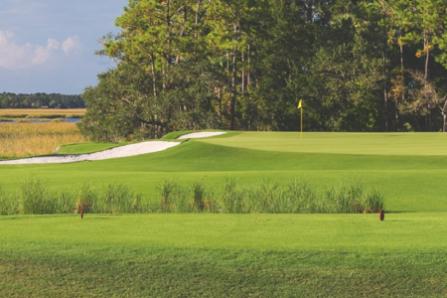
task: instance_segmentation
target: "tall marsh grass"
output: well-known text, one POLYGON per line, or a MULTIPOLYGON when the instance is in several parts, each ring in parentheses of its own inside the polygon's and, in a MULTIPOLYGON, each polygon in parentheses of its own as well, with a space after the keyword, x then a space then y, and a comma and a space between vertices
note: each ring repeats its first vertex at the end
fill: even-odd
POLYGON ((67 192, 57 193, 50 191, 42 181, 34 179, 23 182, 18 196, 6 193, 0 186, 0 215, 22 214, 85 213, 103 213, 110 214, 163 212, 161 213, 180 212, 246 213, 375 213, 384 209, 384 198, 382 194, 376 191, 367 189, 360 184, 343 185, 321 189, 302 181, 294 180, 283 183, 278 183, 267 181, 261 183, 244 186, 239 185, 235 180, 228 180, 218 189, 212 189, 199 181, 191 185, 182 185, 173 181, 165 181, 160 185, 158 203, 152 198, 146 197, 121 184, 111 184, 101 188, 93 188, 87 184, 82 187, 76 192, 67 192))
POLYGON ((86 109, 79 108, 81 109, 0 109, 0 117, 23 118, 31 117, 32 118, 52 118, 75 117, 81 117, 86 114, 86 109))
POLYGON ((322 190, 302 181, 292 180, 286 183, 276 183, 264 180, 262 183, 243 187, 237 184, 235 180, 230 179, 224 183, 221 190, 215 194, 211 194, 205 185, 196 182, 191 189, 171 181, 165 181, 160 190, 160 212, 209 212, 232 213, 375 213, 384 209, 384 198, 382 194, 374 190, 367 190, 361 184, 343 185, 322 190))
POLYGON ((26 157, 38 155, 52 154, 60 146, 66 144, 77 143, 87 141, 81 134, 76 124, 63 122, 51 122, 49 123, 4 123, 0 124, 0 158, 13 158, 26 157))

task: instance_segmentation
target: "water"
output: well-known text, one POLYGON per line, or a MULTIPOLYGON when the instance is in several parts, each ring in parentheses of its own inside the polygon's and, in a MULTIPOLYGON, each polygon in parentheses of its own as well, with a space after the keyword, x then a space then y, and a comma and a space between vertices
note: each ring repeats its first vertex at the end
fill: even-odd
POLYGON ((33 118, 29 118, 23 119, 25 118, 11 119, 0 119, 0 124, 5 123, 47 123, 56 121, 72 123, 79 123, 81 120, 81 118, 75 117, 66 117, 68 118, 53 119, 33 118))

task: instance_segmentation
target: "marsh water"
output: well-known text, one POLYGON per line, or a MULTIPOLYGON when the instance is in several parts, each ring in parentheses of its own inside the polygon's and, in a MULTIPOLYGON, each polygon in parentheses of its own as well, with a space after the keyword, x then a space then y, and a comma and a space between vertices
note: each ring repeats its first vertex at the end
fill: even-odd
POLYGON ((82 119, 78 117, 67 117, 65 118, 50 119, 42 118, 21 118, 13 119, 15 118, 5 119, 0 119, 0 124, 5 123, 46 123, 53 122, 57 121, 58 122, 79 123, 82 119))

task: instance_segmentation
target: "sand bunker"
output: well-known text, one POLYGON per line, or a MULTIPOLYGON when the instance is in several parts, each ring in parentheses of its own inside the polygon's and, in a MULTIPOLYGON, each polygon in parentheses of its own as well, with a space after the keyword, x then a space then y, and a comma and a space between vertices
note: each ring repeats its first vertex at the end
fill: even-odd
POLYGON ((59 156, 37 157, 6 161, 0 161, 0 165, 34 164, 63 163, 69 163, 83 161, 92 161, 126 157, 162 151, 181 144, 177 142, 155 141, 148 141, 139 143, 122 146, 99 152, 89 154, 73 155, 59 156))
MULTIPOLYGON (((36 157, 4 161, 0 161, 0 165, 15 165, 38 164, 70 163, 84 161, 93 161, 127 157, 163 151, 181 144, 180 142, 154 141, 149 141, 122 146, 107 150, 90 154, 72 155, 56 156, 36 157)), ((190 139, 203 138, 221 135, 226 132, 197 132, 181 136, 179 140, 190 139)))

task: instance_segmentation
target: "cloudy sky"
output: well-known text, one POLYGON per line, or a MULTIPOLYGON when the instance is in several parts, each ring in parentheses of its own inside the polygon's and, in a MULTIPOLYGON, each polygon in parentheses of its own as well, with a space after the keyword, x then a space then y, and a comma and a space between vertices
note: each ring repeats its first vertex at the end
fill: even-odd
POLYGON ((104 57, 100 57, 94 54, 100 47, 100 38, 110 32, 117 32, 114 22, 117 16, 121 15, 127 0, 77 0, 73 1, 61 0, 0 0, 0 91, 27 93, 34 92, 57 92, 69 94, 80 94, 85 87, 96 84, 96 75, 112 66, 112 61, 104 57))

